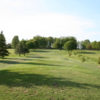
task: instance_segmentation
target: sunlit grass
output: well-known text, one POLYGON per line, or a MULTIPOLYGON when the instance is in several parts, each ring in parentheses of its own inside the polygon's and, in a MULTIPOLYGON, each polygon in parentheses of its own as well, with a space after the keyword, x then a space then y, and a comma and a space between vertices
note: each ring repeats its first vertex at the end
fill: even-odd
POLYGON ((10 52, 11 52, 10 56, 9 56, 4 59, 0 59, 0 100, 99 100, 100 98, 100 68, 98 63, 97 62, 98 57, 100 56, 99 51, 92 51, 84 50, 86 51, 78 50, 72 52, 77 52, 77 54, 76 55, 68 56, 67 51, 61 50, 45 50, 47 49, 41 50, 31 50, 30 54, 27 54, 24 58, 23 54, 20 58, 18 55, 14 54, 14 52, 11 48, 10 52), (86 57, 84 58, 90 58, 83 62, 81 61, 81 57, 77 55, 81 54, 86 57))

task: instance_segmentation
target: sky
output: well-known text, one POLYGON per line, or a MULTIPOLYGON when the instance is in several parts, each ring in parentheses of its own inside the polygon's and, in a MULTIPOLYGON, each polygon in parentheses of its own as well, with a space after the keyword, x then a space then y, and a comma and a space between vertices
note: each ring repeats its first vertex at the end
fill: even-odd
POLYGON ((13 37, 17 35, 18 35, 20 40, 23 39, 31 39, 35 36, 38 35, 46 37, 52 36, 53 37, 63 37, 72 36, 76 37, 77 40, 80 41, 87 39, 89 39, 91 42, 97 40, 95 41, 100 41, 99 36, 100 38, 100 0, 0 0, 0 31, 3 31, 4 37, 5 35, 6 41, 7 43, 11 43, 13 37))

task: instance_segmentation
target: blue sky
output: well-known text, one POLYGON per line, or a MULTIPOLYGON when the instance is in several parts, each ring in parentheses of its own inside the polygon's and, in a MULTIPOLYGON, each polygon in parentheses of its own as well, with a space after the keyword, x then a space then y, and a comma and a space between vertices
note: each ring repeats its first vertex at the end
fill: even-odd
POLYGON ((75 36, 79 41, 83 40, 88 39, 91 41, 96 41, 94 40, 100 41, 99 36, 100 38, 100 27, 99 29, 100 23, 100 15, 99 11, 100 7, 100 0, 0 0, 0 30, 3 30, 7 41, 7 43, 12 41, 12 38, 16 35, 18 35, 20 39, 29 39, 33 38, 33 36, 39 35, 48 37, 49 36, 57 37, 66 36, 75 36))

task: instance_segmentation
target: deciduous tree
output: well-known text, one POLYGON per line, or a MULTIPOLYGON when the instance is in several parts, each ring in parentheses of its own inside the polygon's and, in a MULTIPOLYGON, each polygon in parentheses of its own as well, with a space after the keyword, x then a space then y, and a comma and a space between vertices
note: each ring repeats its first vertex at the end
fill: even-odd
POLYGON ((14 36, 12 40, 12 44, 11 45, 13 49, 14 47, 14 50, 19 42, 19 37, 18 36, 14 36))

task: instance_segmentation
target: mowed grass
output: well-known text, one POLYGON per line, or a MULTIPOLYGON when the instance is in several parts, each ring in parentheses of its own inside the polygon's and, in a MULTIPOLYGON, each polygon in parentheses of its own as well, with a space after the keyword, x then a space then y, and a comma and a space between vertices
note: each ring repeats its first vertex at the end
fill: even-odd
POLYGON ((77 52, 76 56, 74 54, 70 57, 68 56, 67 51, 61 50, 50 50, 46 49, 42 50, 42 49, 35 50, 31 50, 30 54, 28 54, 24 57, 25 56, 19 56, 15 54, 13 49, 9 50, 11 52, 10 56, 9 56, 4 59, 0 59, 0 100, 100 100, 100 66, 97 62, 100 55, 100 51, 77 50, 72 53, 77 52), (86 61, 84 62, 81 61, 81 57, 78 56, 81 54, 86 58, 86 61))

